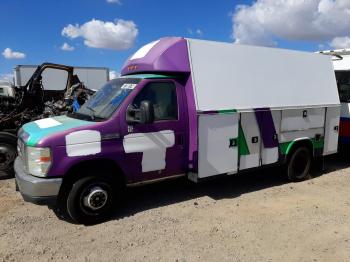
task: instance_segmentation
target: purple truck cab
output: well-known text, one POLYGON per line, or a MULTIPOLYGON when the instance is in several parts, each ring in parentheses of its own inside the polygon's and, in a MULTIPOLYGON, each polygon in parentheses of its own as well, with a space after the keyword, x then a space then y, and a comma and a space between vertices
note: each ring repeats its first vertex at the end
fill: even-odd
POLYGON ((124 186, 147 183, 186 175, 193 182, 218 175, 230 175, 270 165, 287 164, 287 175, 293 182, 308 178, 312 158, 320 157, 337 152, 340 105, 331 59, 322 55, 293 51, 180 38, 164 38, 141 47, 124 65, 120 77, 109 82, 103 87, 76 112, 65 116, 43 119, 28 123, 22 127, 19 133, 18 147, 19 155, 15 162, 16 181, 24 200, 40 204, 52 203, 65 211, 76 222, 95 222, 108 216, 113 210, 112 206, 120 199, 124 186))
POLYGON ((20 131, 18 144, 19 156, 15 161, 16 181, 24 200, 38 204, 60 205, 62 201, 72 219, 81 222, 99 219, 109 213, 123 186, 165 179, 185 175, 193 164, 196 139, 190 142, 190 134, 196 130, 196 117, 186 40, 181 38, 165 38, 141 49, 126 63, 122 71, 122 77, 109 82, 88 101, 77 113, 35 121, 24 125, 20 131))

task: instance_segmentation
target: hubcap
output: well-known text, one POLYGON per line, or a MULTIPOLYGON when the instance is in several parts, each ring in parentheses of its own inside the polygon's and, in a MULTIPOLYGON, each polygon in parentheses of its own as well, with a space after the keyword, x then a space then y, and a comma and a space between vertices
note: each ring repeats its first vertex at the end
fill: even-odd
POLYGON ((108 196, 107 192, 100 187, 98 186, 96 186, 91 189, 87 196, 84 197, 84 201, 83 201, 85 206, 93 210, 97 210, 100 209, 105 206, 107 202, 108 196))

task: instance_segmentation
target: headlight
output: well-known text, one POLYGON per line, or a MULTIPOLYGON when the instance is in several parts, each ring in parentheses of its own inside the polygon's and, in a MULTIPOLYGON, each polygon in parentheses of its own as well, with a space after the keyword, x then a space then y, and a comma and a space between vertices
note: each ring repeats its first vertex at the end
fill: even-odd
POLYGON ((51 153, 49 148, 45 148, 27 147, 27 162, 28 172, 33 175, 36 176, 42 177, 46 176, 48 170, 51 164, 51 153))

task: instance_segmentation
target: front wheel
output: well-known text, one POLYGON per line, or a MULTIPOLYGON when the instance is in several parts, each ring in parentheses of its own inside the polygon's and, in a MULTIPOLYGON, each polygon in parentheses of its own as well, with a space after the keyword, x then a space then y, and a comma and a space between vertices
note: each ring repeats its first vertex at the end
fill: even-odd
POLYGON ((13 167, 14 161, 17 155, 16 145, 17 145, 16 137, 10 134, 4 133, 0 133, 0 178, 2 178, 9 177, 14 175, 14 171, 13 167))
POLYGON ((298 148, 293 152, 292 153, 288 163, 287 170, 287 174, 289 179, 293 181, 301 181, 306 179, 309 177, 309 173, 311 165, 311 155, 310 150, 306 147, 302 147, 304 146, 298 148))
POLYGON ((69 215, 75 222, 85 224, 91 224, 100 222, 108 218, 112 213, 117 200, 117 187, 114 181, 110 179, 91 176, 91 177, 82 178, 74 183, 67 197, 67 211, 69 215))

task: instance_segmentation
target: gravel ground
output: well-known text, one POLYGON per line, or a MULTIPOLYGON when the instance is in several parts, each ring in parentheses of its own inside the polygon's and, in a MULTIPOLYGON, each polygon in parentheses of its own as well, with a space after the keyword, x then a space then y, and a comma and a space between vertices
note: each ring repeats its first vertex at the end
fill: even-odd
POLYGON ((349 261, 350 249, 350 159, 337 156, 326 161, 326 170, 324 174, 300 183, 288 183, 280 171, 272 169, 194 184, 184 179, 180 179, 132 189, 127 194, 127 200, 111 221, 92 226, 75 225, 59 219, 48 207, 24 203, 15 189, 13 178, 0 181, 0 261, 186 261, 349 261))

